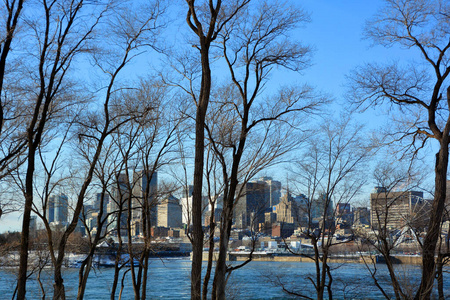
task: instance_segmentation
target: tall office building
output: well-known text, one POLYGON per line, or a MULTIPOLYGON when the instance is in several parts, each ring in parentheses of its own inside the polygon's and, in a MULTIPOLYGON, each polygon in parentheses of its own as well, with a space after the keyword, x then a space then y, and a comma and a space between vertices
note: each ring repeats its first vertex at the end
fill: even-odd
POLYGON ((46 214, 48 222, 51 223, 55 221, 55 201, 54 196, 50 196, 47 205, 46 210, 46 214))
POLYGON ((188 185, 184 190, 183 194, 180 200, 180 202, 182 209, 182 223, 187 225, 191 225, 192 223, 192 201, 193 185, 188 185))
POLYGON ((126 227, 128 211, 128 202, 130 198, 129 183, 127 174, 121 173, 116 175, 117 176, 113 186, 111 195, 109 203, 107 205, 107 210, 109 214, 109 221, 113 230, 112 234, 117 235, 117 231, 120 229, 122 236, 127 236, 127 232, 126 227), (120 214, 119 226, 117 222, 120 214))
POLYGON ((258 182, 263 182, 266 184, 265 187, 265 197, 269 207, 272 207, 276 205, 280 202, 281 196, 281 182, 279 181, 273 180, 273 178, 271 177, 263 177, 258 180, 258 182))
POLYGON ((147 204, 150 211, 150 226, 157 226, 157 212, 158 200, 157 177, 157 172, 144 172, 143 170, 141 171, 134 172, 133 177, 132 204, 132 233, 134 236, 138 236, 142 234, 143 226, 143 209, 145 208, 145 204, 147 204))
POLYGON ((112 187, 112 191, 109 203, 107 205, 108 212, 115 213, 119 210, 122 206, 124 210, 127 206, 125 202, 128 201, 130 193, 129 190, 129 186, 128 177, 126 173, 117 174, 116 179, 112 187))
POLYGON ((321 193, 318 198, 312 200, 311 207, 311 217, 314 219, 321 219, 326 218, 329 222, 333 217, 334 207, 333 202, 332 200, 328 198, 326 193, 321 193))
POLYGON ((370 225, 370 212, 368 208, 366 207, 357 207, 353 209, 353 225, 355 226, 359 226, 370 225))
POLYGON ((371 226, 375 229, 385 228, 392 229, 400 229, 409 224, 415 218, 422 217, 418 214, 423 213, 422 209, 425 205, 425 202, 423 198, 423 192, 415 191, 406 191, 390 192, 382 187, 376 187, 370 196, 371 208, 371 226))
POLYGON ((271 211, 270 200, 267 196, 267 184, 262 181, 257 182, 249 182, 244 185, 246 186, 239 185, 237 189, 237 194, 242 187, 242 192, 236 200, 235 213, 235 226, 238 228, 246 228, 250 226, 257 227, 259 223, 264 223, 265 219, 265 213, 271 211))
POLYGON ((61 193, 59 194, 50 196, 47 205, 47 218, 49 223, 66 224, 68 220, 68 198, 65 194, 61 193))
POLYGON ((30 232, 33 232, 37 230, 37 217, 36 215, 32 215, 31 217, 30 215, 30 222, 29 229, 30 227, 30 232))
POLYGON ((294 197, 294 200, 298 209, 298 218, 300 225, 306 226, 304 225, 308 223, 308 219, 309 215, 308 211, 309 211, 310 204, 307 196, 303 194, 301 194, 294 197))
POLYGON ((107 215, 107 205, 108 205, 110 201, 109 194, 105 193, 97 193, 96 196, 96 200, 95 198, 93 209, 92 207, 93 212, 97 212, 97 214, 100 210, 101 207, 103 211, 103 215, 107 215))
POLYGON ((178 199, 172 195, 167 198, 161 201, 158 205, 157 213, 158 211, 157 223, 158 227, 173 228, 182 228, 182 209, 178 199))

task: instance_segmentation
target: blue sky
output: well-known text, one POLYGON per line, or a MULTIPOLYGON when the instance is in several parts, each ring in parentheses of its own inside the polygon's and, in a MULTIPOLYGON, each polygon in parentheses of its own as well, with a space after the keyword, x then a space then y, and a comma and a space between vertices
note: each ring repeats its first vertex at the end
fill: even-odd
POLYGON ((388 49, 380 46, 372 46, 371 40, 363 39, 364 23, 369 20, 384 3, 380 0, 341 0, 337 1, 323 0, 307 0, 300 2, 303 8, 311 13, 312 22, 299 32, 299 37, 315 47, 316 51, 313 60, 314 65, 305 72, 308 82, 339 99, 341 99, 345 91, 345 76, 350 74, 352 69, 365 63, 377 61, 378 62, 406 59, 413 59, 416 52, 409 50, 392 47, 388 49))
MULTIPOLYGON (((345 77, 357 66, 370 62, 376 61, 381 62, 389 60, 397 60, 403 58, 409 59, 418 53, 394 48, 386 49, 379 46, 371 47, 371 42, 362 38, 364 22, 371 17, 384 2, 380 0, 306 0, 302 1, 291 0, 311 14, 311 22, 300 28, 295 33, 295 37, 314 48, 313 65, 302 73, 302 75, 295 78, 298 82, 311 84, 321 91, 329 94, 339 101, 343 101, 345 77)), ((10 214, 2 217, 0 221, 0 232, 20 230, 20 214, 10 214)), ((365 114, 364 118, 371 128, 375 128, 380 124, 378 120, 384 120, 372 111, 365 114)), ((283 81, 283 74, 277 74, 283 81)))

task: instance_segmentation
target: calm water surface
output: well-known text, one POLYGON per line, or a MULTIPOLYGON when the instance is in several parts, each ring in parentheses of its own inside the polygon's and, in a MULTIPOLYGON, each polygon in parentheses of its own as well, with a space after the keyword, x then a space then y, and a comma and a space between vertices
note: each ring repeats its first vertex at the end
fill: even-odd
MULTIPOLYGON (((279 281, 290 288, 314 297, 313 285, 309 282, 308 277, 313 275, 314 267, 313 263, 281 262, 252 262, 243 268, 233 272, 228 284, 228 299, 292 299, 282 292, 279 281)), ((190 299, 190 272, 191 262, 187 259, 152 259, 150 268, 147 294, 149 299, 190 299)), ((346 264, 344 265, 333 265, 333 295, 335 299, 385 299, 374 285, 363 264, 346 264)), ((113 280, 114 270, 109 268, 100 268, 91 273, 84 299, 110 299, 110 292, 113 280)), ((419 282, 420 266, 398 265, 397 270, 403 284, 410 287, 410 290, 415 290, 419 282)), ((0 299, 11 299, 14 288, 16 274, 14 270, 0 270, 0 299)), ((75 299, 78 281, 78 269, 64 269, 64 276, 68 299, 75 299)), ((41 299, 41 294, 34 276, 27 284, 27 299, 41 299)), ((133 295, 130 276, 125 276, 123 299, 132 299, 133 295)), ((51 270, 45 270, 43 275, 46 286, 47 298, 51 298, 52 291, 51 270)), ((378 265, 378 272, 381 284, 388 287, 386 268, 382 265, 378 265)), ((450 297, 450 280, 446 281, 446 294, 450 297)), ((391 289, 387 290, 391 293, 391 289)))

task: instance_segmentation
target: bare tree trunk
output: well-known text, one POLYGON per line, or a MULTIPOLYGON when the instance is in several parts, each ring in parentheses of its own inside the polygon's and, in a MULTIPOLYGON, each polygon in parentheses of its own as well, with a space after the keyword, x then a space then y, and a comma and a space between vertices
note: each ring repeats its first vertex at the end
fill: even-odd
POLYGON ((120 222, 122 215, 122 204, 120 204, 119 211, 117 217, 118 218, 116 222, 117 226, 118 246, 117 250, 116 251, 116 257, 114 271, 114 276, 113 283, 111 291, 110 300, 115 300, 115 294, 117 289, 119 278, 119 273, 122 266, 119 266, 122 253, 123 242, 122 239, 121 235, 120 228, 121 227, 120 222))
MULTIPOLYGON (((135 300, 140 300, 140 285, 139 280, 136 280, 136 274, 134 264, 134 256, 133 245, 131 236, 132 216, 132 189, 129 183, 127 183, 127 192, 128 196, 126 201, 127 209, 127 217, 126 224, 127 238, 128 253, 129 263, 131 274, 132 284, 134 295, 135 300)), ((131 178, 128 174, 128 166, 127 161, 128 157, 125 157, 125 166, 127 178, 131 178)))
POLYGON ((34 190, 33 185, 33 179, 35 168, 35 157, 38 146, 39 147, 47 116, 48 108, 50 100, 46 99, 45 104, 41 105, 44 98, 44 91, 41 89, 35 109, 33 119, 27 129, 28 149, 27 161, 28 162, 25 185, 25 204, 23 217, 21 238, 20 255, 18 281, 18 290, 17 299, 21 300, 25 300, 27 273, 29 240, 29 229, 33 199, 33 194, 34 190), (43 105, 41 120, 36 129, 35 127, 38 122, 38 116, 41 115, 39 109, 43 105))
POLYGON ((393 266, 392 257, 389 255, 383 255, 384 259, 385 259, 386 263, 389 273, 391 279, 391 283, 394 290, 395 298, 398 299, 402 299, 401 295, 404 296, 401 290, 400 284, 399 283, 395 274, 395 271, 393 266))
POLYGON ((319 300, 323 300, 324 299, 325 285, 325 280, 324 271, 325 273, 324 267, 326 263, 325 262, 324 263, 326 254, 325 255, 325 250, 322 250, 322 261, 320 257, 319 251, 317 252, 316 261, 316 270, 319 270, 316 277, 318 279, 316 283, 317 287, 317 297, 319 300))
MULTIPOLYGON (((202 214, 202 196, 204 149, 204 125, 206 112, 209 99, 209 92, 211 81, 209 65, 203 68, 207 74, 202 76, 202 91, 208 89, 207 95, 201 94, 199 106, 197 110, 196 125, 195 156, 193 197, 192 202, 192 223, 193 227, 192 236, 193 236, 192 243, 193 251, 192 260, 191 283, 191 299, 196 300, 201 299, 201 278, 202 262, 203 240, 203 232, 201 220, 202 214), (205 82, 207 82, 206 86, 204 89, 205 82)), ((202 63, 204 60, 202 54, 202 63)))
POLYGON ((331 273, 331 269, 329 265, 326 262, 324 266, 326 273, 326 275, 328 279, 328 283, 326 285, 329 299, 333 299, 332 286, 333 278, 331 273))
MULTIPOLYGON (((99 209, 100 209, 99 213, 97 217, 97 231, 93 241, 90 246, 90 250, 88 255, 82 263, 79 273, 79 279, 77 296, 77 300, 83 300, 89 275, 92 268, 93 258, 99 242, 101 238, 104 238, 105 236, 102 232, 104 227, 107 220, 104 216, 104 201, 105 201, 104 196, 106 192, 106 186, 107 185, 103 184, 101 201, 99 209)), ((89 239, 92 237, 89 233, 89 239)))
POLYGON ((440 143, 440 149, 436 156, 435 175, 435 191, 434 198, 430 214, 430 219, 426 236, 423 244, 422 257, 422 277, 420 286, 415 297, 416 300, 423 299, 430 299, 435 276, 435 256, 438 239, 440 235, 441 226, 441 221, 444 209, 446 193, 446 184, 448 164, 448 157, 449 153, 448 146, 449 137, 444 135, 440 143))
POLYGON ((37 278, 37 279, 39 286, 40 289, 42 294, 42 299, 45 300, 46 298, 46 294, 41 278, 42 269, 41 267, 38 273, 37 278))
MULTIPOLYGON (((148 196, 146 196, 143 205, 143 222, 142 220, 143 227, 144 245, 145 248, 143 254, 143 262, 141 259, 141 264, 143 264, 143 272, 142 279, 143 277, 142 286, 142 290, 141 299, 144 300, 146 299, 146 295, 148 275, 149 259, 149 255, 151 244, 151 226, 150 205, 148 200, 148 196)), ((147 186, 146 189, 150 189, 147 186)))
MULTIPOLYGON (((54 289, 53 300, 65 300, 65 292, 64 281, 62 277, 61 269, 62 267, 62 263, 58 263, 55 265, 54 278, 54 289)), ((59 254, 58 257, 60 256, 59 254)))
POLYGON ((444 291, 443 272, 443 255, 440 253, 439 253, 437 258, 436 267, 436 278, 438 286, 438 291, 439 299, 441 300, 445 300, 444 291))
POLYGON ((87 283, 87 281, 92 265, 93 255, 94 251, 91 251, 91 253, 89 253, 87 258, 83 261, 79 271, 79 283, 77 295, 77 300, 83 300, 87 283))
POLYGON ((201 300, 201 288, 202 254, 203 248, 203 231, 201 222, 202 214, 202 200, 203 178, 205 134, 205 120, 210 97, 211 87, 211 74, 209 56, 210 45, 214 38, 216 22, 221 6, 221 0, 217 0, 215 8, 211 1, 209 6, 210 14, 210 21, 207 28, 206 36, 202 24, 197 17, 197 10, 193 0, 186 0, 188 7, 187 22, 192 31, 198 36, 199 40, 202 71, 202 75, 199 99, 197 103, 195 126, 195 150, 194 173, 192 203, 192 258, 191 281, 191 300, 201 300))
POLYGON ((121 300, 122 298, 122 294, 125 286, 124 282, 126 277, 127 272, 131 271, 129 270, 131 269, 127 269, 124 273, 122 277, 121 284, 121 288, 119 294, 119 298, 117 299, 121 300))
POLYGON ((206 272, 203 282, 202 297, 203 300, 207 300, 208 286, 211 275, 212 267, 213 263, 214 245, 215 247, 214 240, 215 222, 214 218, 215 212, 215 208, 214 203, 212 206, 210 218, 209 243, 208 261, 207 265, 206 272))
POLYGON ((227 269, 226 262, 227 256, 226 258, 227 253, 232 222, 232 204, 227 203, 224 208, 222 221, 223 225, 221 226, 219 248, 219 255, 216 264, 215 274, 214 279, 212 293, 212 299, 226 299, 226 273, 227 269))
POLYGON ((24 212, 23 217, 21 239, 20 254, 19 269, 17 289, 17 300, 24 300, 26 292, 27 269, 28 261, 29 235, 29 229, 30 221, 33 199, 33 186, 34 164, 35 158, 34 156, 35 152, 30 148, 28 156, 28 167, 26 179, 25 204, 24 212))

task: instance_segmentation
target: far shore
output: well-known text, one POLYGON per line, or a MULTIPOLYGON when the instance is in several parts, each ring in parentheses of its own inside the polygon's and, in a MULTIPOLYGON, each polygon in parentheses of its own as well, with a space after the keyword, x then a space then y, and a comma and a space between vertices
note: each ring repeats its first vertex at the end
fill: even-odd
MULTIPOLYGON (((279 254, 275 255, 253 255, 252 261, 275 262, 314 262, 310 258, 298 255, 288 255, 279 254)), ((369 256, 369 255, 361 257, 362 256, 354 254, 356 255, 352 255, 333 257, 333 256, 328 259, 328 263, 364 263, 364 257, 366 263, 372 263, 372 259, 378 259, 377 263, 384 263, 380 256, 369 256)), ((422 263, 422 255, 394 255, 392 257, 395 264, 409 264, 418 265, 422 263)), ((244 261, 248 259, 248 254, 235 254, 228 253, 228 261, 244 261)), ((204 251, 203 256, 203 260, 207 261, 208 257, 208 253, 204 251)), ((214 253, 214 259, 218 256, 217 252, 214 253)))

